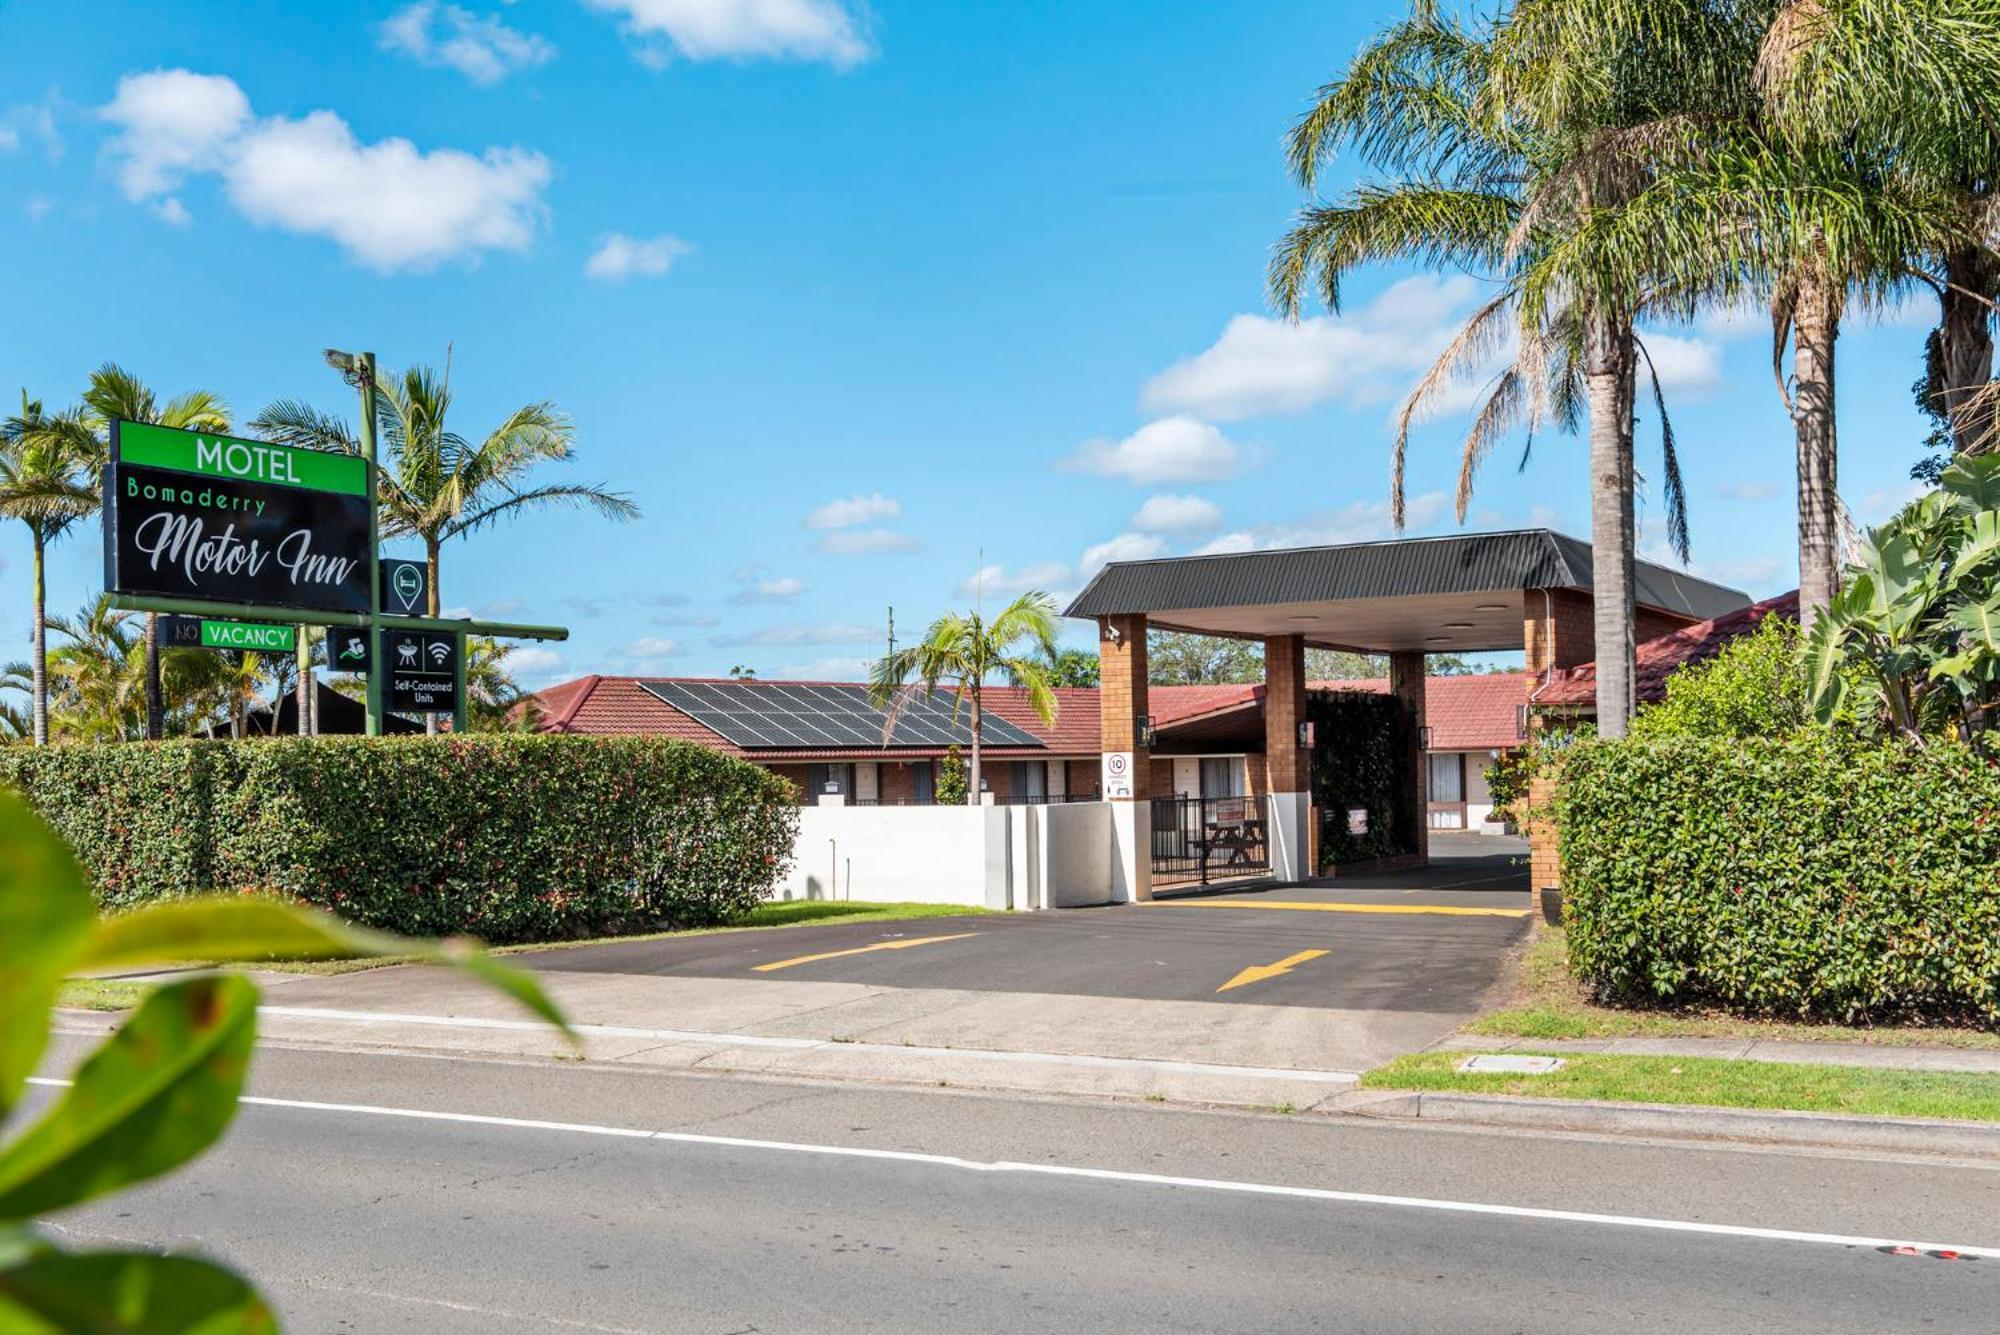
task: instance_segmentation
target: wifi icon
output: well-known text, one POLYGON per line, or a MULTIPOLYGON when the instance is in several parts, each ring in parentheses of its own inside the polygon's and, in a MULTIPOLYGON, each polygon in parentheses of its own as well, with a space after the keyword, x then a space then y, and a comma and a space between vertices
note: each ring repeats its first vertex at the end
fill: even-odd
POLYGON ((451 654, 451 647, 443 641, 434 641, 428 647, 427 651, 434 667, 443 667, 449 659, 451 654))

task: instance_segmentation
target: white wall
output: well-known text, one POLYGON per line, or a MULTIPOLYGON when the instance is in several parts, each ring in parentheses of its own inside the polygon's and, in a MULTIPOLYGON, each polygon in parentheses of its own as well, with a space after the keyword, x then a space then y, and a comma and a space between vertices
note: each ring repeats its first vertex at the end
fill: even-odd
POLYGON ((1104 802, 1039 806, 819 806, 799 808, 800 821, 793 866, 776 891, 777 900, 840 899, 960 904, 1019 910, 1107 903, 1114 897, 1113 843, 1110 812, 1104 802))

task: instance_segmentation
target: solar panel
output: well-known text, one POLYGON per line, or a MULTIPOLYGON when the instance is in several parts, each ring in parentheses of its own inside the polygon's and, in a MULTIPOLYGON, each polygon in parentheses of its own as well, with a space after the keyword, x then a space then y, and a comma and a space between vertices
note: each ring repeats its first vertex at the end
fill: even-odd
MULTIPOLYGON (((745 750, 881 749, 886 711, 870 702, 867 687, 843 685, 788 685, 752 682, 721 683, 656 681, 640 683, 644 690, 745 750)), ((918 694, 902 709, 888 744, 889 748, 938 748, 970 745, 971 733, 966 709, 961 705, 958 721, 953 720, 954 696, 943 689, 931 700, 918 694)), ((983 743, 990 746, 1039 747, 1039 739, 988 711, 983 722, 983 743)))

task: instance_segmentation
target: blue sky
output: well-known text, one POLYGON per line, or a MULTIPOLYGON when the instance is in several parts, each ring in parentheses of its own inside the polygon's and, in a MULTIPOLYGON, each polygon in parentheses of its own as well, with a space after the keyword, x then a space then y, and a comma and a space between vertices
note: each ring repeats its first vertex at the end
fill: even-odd
MULTIPOLYGON (((853 676, 879 647, 888 604, 905 635, 983 583, 989 601, 1030 584, 1067 595, 1107 557, 1387 537, 1388 416, 1484 285, 1475 277, 1386 270, 1359 278, 1342 316, 1280 326, 1262 303, 1263 262, 1300 198, 1281 167, 1283 129, 1396 4, 940 4, 887 0, 482 0, 284 5, 194 0, 169 6, 73 0, 0 6, 0 238, 13 314, 0 337, 0 384, 66 403, 98 362, 115 359, 166 393, 206 386, 246 417, 281 395, 351 412, 351 394, 319 362, 320 347, 374 348, 386 369, 453 356, 454 426, 471 435, 526 399, 554 399, 577 421, 579 461, 553 474, 627 489, 645 510, 634 525, 542 514, 448 547, 441 582, 448 607, 572 626, 569 643, 523 652, 524 677, 537 684, 588 671, 853 676)), ((1696 571, 1763 595, 1794 585, 1791 434, 1769 374, 1768 325, 1754 314, 1654 332, 1689 479, 1696 571)), ((1842 493, 1865 520, 1900 502, 1923 429, 1907 395, 1931 307, 1919 301, 1841 339, 1842 493)), ((1523 473, 1505 448, 1482 475, 1470 529, 1546 523, 1588 537, 1582 442, 1549 436, 1523 473)), ((1412 532, 1448 531, 1461 420, 1445 415, 1412 440, 1412 532)), ((102 563, 93 533, 56 550, 50 602, 67 610, 96 593, 102 563)), ((16 524, 0 532, 10 643, 25 654, 27 543, 16 524)), ((1642 468, 1658 472, 1652 422, 1643 421, 1642 468)), ((1645 509, 1650 556, 1660 549, 1657 503, 1645 509)))

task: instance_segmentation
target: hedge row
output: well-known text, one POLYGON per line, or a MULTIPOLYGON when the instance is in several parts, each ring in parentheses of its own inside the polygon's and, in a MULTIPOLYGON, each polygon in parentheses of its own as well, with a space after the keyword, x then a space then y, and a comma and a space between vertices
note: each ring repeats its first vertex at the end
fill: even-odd
POLYGON ((726 922, 768 896, 790 858, 797 818, 789 785, 765 770, 692 746, 657 738, 504 737, 282 740, 0 750, 0 779, 20 788, 76 849, 107 907, 212 890, 276 894, 327 908, 364 925, 426 935, 467 932, 493 942, 550 939, 667 921, 684 926, 726 922))
POLYGON ((1574 972, 1609 1002, 1717 1005, 1755 1014, 1849 1022, 1891 1020, 2000 1025, 2000 772, 1957 745, 1863 747, 1815 729, 1780 738, 1580 743, 1563 758, 1557 811, 1570 956, 1574 972))

